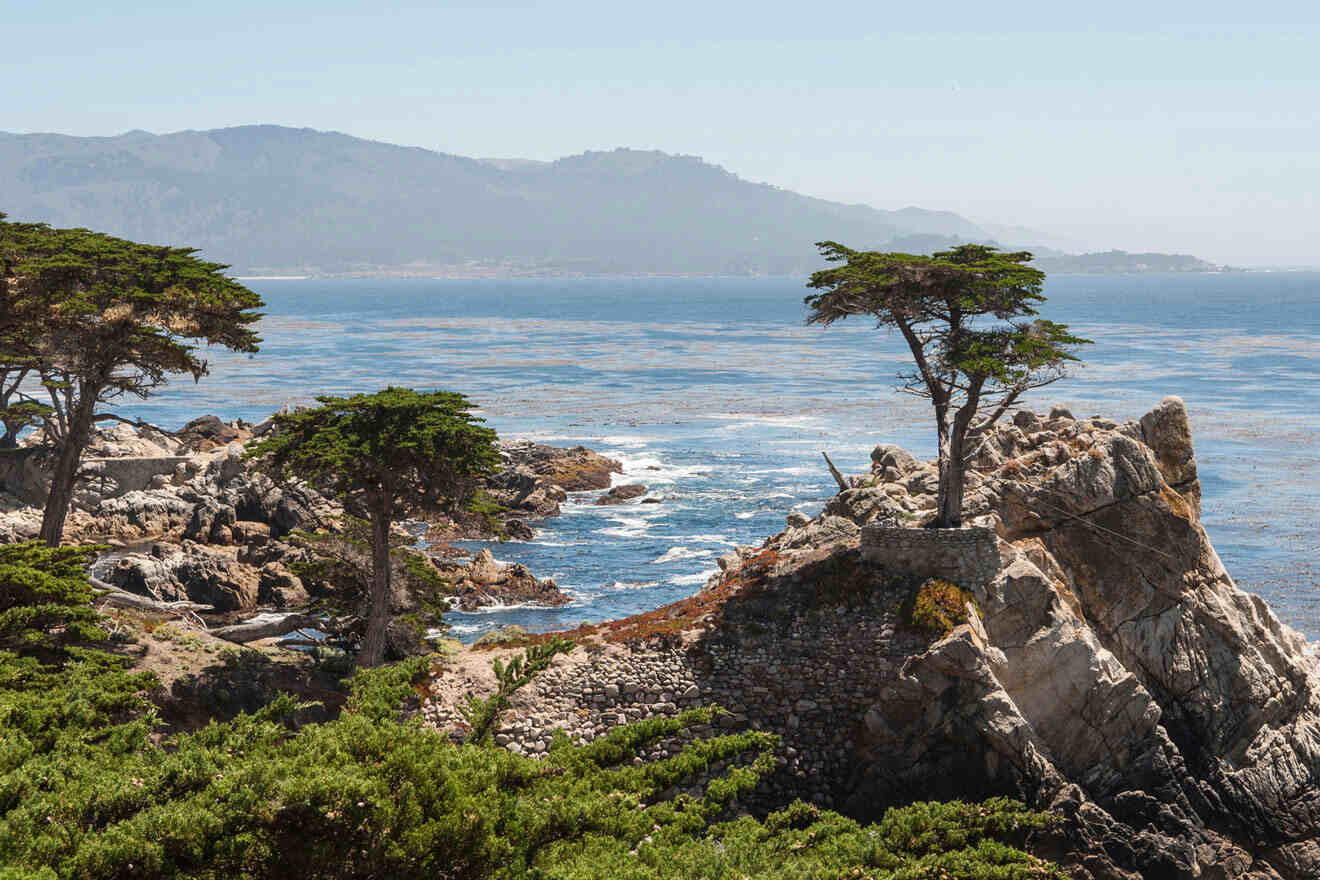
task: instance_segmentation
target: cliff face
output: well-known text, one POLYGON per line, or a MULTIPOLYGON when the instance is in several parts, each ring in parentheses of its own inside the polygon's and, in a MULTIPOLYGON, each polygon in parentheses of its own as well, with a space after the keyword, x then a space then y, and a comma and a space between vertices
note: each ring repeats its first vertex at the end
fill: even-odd
MULTIPOLYGON (((814 521, 798 518, 756 552, 728 556, 702 595, 638 619, 580 634, 602 644, 597 653, 565 661, 524 697, 523 718, 502 732, 507 747, 533 751, 553 726, 586 740, 617 721, 676 711, 688 702, 720 701, 734 711, 726 723, 769 728, 784 737, 781 769, 760 794, 770 803, 801 795, 868 820, 911 800, 1012 794, 1065 820, 1038 846, 1071 866, 1078 878, 1188 877, 1298 880, 1320 876, 1320 684, 1313 647, 1277 620, 1261 600, 1237 589, 1199 524, 1200 490, 1190 432, 1182 402, 1170 397, 1137 423, 1021 414, 980 449, 965 512, 986 538, 959 542, 955 570, 993 573, 965 586, 976 599, 962 624, 934 635, 917 632, 910 608, 917 584, 948 571, 948 550, 924 540, 901 540, 896 526, 917 526, 934 506, 934 468, 894 448, 876 449, 874 472, 834 499, 814 521), (642 637, 667 632, 663 647, 642 637)), ((453 717, 444 706, 427 709, 438 724, 453 717)))
MULTIPOLYGON (((968 512, 998 533, 999 572, 987 585, 973 587, 981 614, 905 663, 902 675, 870 709, 857 748, 867 770, 848 798, 855 812, 916 795, 924 786, 949 773, 980 779, 1069 816, 1067 848, 1078 848, 1095 876, 1121 876, 1124 870, 1170 876, 1283 877, 1320 876, 1320 703, 1314 654, 1302 636, 1280 624, 1261 600, 1236 588, 1199 523, 1200 488, 1186 412, 1178 398, 1168 398, 1138 422, 1119 426, 1107 421, 1024 415, 997 431, 980 455, 968 512)), ((912 462, 833 505, 855 521, 877 520, 930 506, 926 466, 912 462)), ((884 559, 884 548, 867 547, 870 557, 884 559)))

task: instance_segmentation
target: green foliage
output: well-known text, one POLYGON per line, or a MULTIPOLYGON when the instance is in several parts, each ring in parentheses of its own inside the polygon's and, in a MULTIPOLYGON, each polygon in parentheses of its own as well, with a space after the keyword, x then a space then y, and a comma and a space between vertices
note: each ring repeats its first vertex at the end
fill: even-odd
MULTIPOLYGON (((121 660, 95 645, 49 647, 61 627, 42 617, 45 639, 28 640, 15 623, 18 643, 41 645, 33 652, 0 651, 0 879, 83 880, 193 878, 376 878, 474 880, 626 878, 972 878, 976 880, 1063 879, 1063 873, 1017 848, 1027 834, 1050 821, 1010 801, 911 805, 868 827, 799 802, 761 822, 748 818, 729 821, 730 809, 775 767, 775 737, 755 730, 696 740, 665 761, 635 762, 640 750, 712 723, 719 710, 709 707, 616 728, 590 745, 575 748, 560 735, 544 760, 531 760, 500 749, 456 744, 401 711, 429 669, 426 657, 356 673, 344 712, 332 722, 294 727, 298 703, 284 695, 260 710, 155 743, 150 735, 156 718, 142 695, 152 680, 129 673, 121 660)), ((7 611, 53 604, 79 620, 91 589, 79 581, 75 550, 51 551, 31 544, 0 548, 6 588, 7 611)), ((543 667, 563 646, 541 647, 498 669, 506 693, 543 667)))
POLYGON ((506 536, 505 529, 499 515, 507 511, 506 507, 494 500, 484 489, 477 487, 473 492, 466 506, 466 511, 483 519, 488 530, 502 541, 506 536))
POLYGON ((964 467, 978 451, 976 442, 1026 391, 1059 381, 1078 357, 1072 352, 1090 341, 1071 334, 1065 325, 1038 318, 1035 306, 1045 300, 1042 290, 1044 273, 1030 266, 1030 252, 1002 253, 989 246, 966 244, 928 256, 853 250, 834 241, 817 243, 826 260, 839 265, 813 273, 807 286, 820 292, 805 297, 809 323, 829 324, 852 316, 869 315, 879 326, 897 329, 909 346, 916 369, 899 374, 901 391, 930 399, 935 409, 939 451, 940 482, 935 526, 960 526, 964 467))
POLYGON ((6 444, 17 430, 39 419, 46 435, 60 449, 41 531, 43 542, 58 545, 83 448, 87 445, 99 404, 129 394, 146 397, 172 374, 189 374, 196 380, 208 372, 208 363, 199 353, 197 344, 220 345, 235 351, 255 352, 260 339, 251 327, 260 317, 261 298, 223 273, 225 266, 198 259, 193 249, 142 244, 83 229, 54 229, 41 224, 16 224, 0 220, 0 420, 6 424, 6 444), (18 386, 29 373, 38 377, 51 406, 27 397, 18 386))
POLYGON ((941 638, 951 632, 956 626, 966 623, 969 618, 968 605, 979 608, 972 594, 945 580, 933 578, 922 583, 903 605, 902 612, 905 623, 933 638, 941 638))
POLYGON ((67 656, 70 645, 106 638, 97 624, 99 617, 90 605, 94 592, 85 575, 85 567, 102 548, 93 546, 48 548, 32 542, 0 545, 0 651, 11 651, 26 655, 37 653, 49 659, 67 656))
POLYGON ((471 414, 472 403, 459 393, 443 391, 420 392, 410 389, 390 387, 378 392, 347 397, 320 396, 318 407, 277 415, 272 433, 248 450, 249 457, 266 457, 275 471, 331 487, 351 504, 364 511, 388 510, 391 520, 411 510, 445 510, 465 504, 474 492, 477 479, 499 465, 495 431, 480 425, 483 420, 471 414))
POLYGON ((497 681, 497 689, 491 697, 479 698, 469 695, 467 704, 462 710, 463 717, 472 728, 467 741, 476 744, 488 744, 501 712, 508 707, 509 698, 520 688, 529 682, 535 674, 547 668, 556 655, 570 653, 575 647, 574 642, 558 637, 552 637, 545 641, 529 646, 521 656, 516 656, 506 665, 498 657, 491 662, 497 681))

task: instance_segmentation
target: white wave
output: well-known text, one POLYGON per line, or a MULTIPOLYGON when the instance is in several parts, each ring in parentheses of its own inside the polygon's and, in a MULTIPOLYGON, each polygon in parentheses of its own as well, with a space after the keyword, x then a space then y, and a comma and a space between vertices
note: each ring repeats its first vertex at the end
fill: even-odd
POLYGON ((814 415, 804 415, 771 414, 730 412, 724 413, 709 414, 709 418, 724 421, 740 422, 741 424, 729 426, 734 429, 757 426, 800 427, 818 422, 814 415))
POLYGON ((615 525, 606 528, 595 530, 594 534, 600 534, 613 537, 636 538, 645 536, 651 526, 650 518, 638 516, 639 517, 621 517, 614 520, 615 525))
POLYGON ((734 514, 735 518, 740 520, 744 520, 749 519, 755 517, 758 513, 756 510, 751 512, 742 512, 734 514))
POLYGON ((623 468, 622 474, 612 474, 611 485, 620 485, 640 482, 649 486, 660 485, 671 485, 681 480, 707 472, 711 469, 705 466, 668 464, 656 455, 616 455, 623 468))
POLYGON ((699 584, 703 584, 713 575, 718 572, 718 569, 711 569, 695 574, 677 576, 669 579, 669 583, 680 586, 689 586, 699 584))
POLYGON ((631 448, 643 447, 649 445, 653 438, 640 435, 608 435, 591 439, 595 442, 607 446, 617 446, 631 448))
POLYGON ((619 591, 652 588, 659 585, 659 581, 632 582, 630 581, 615 581, 604 589, 608 590, 619 591))
POLYGON ((671 548, 661 556, 653 560, 651 564, 662 564, 685 559, 697 558, 712 555, 713 551, 708 549, 691 549, 685 546, 676 546, 671 548))
MULTIPOLYGON (((552 610, 557 611, 568 608, 579 607, 582 603, 578 601, 572 601, 563 605, 551 606, 535 603, 514 603, 502 604, 498 603, 473 609, 468 611, 455 612, 466 616, 485 615, 521 610, 546 611, 552 610)), ((566 594, 573 596, 577 593, 573 588, 560 587, 566 594)))
POLYGON ((427 638, 433 638, 442 637, 446 635, 455 634, 469 634, 479 632, 487 627, 477 624, 452 624, 447 628, 432 628, 427 630, 427 638))
POLYGON ((806 466, 794 466, 790 467, 772 468, 745 471, 749 474, 761 475, 776 474, 801 475, 816 472, 817 468, 806 466))

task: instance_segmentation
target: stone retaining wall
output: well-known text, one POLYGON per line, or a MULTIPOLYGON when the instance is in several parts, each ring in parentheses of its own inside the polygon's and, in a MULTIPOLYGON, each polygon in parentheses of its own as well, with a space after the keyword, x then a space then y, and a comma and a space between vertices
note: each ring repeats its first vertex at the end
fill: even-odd
MULTIPOLYGON (((168 456, 148 457, 127 456, 110 458, 84 458, 80 469, 83 476, 77 491, 95 499, 114 498, 132 492, 152 488, 155 477, 174 479, 180 467, 196 469, 195 459, 185 456, 168 456)), ((50 472, 38 463, 42 449, 23 448, 0 453, 0 490, 34 506, 44 505, 49 488, 50 472)), ((193 471, 187 471, 185 476, 191 476, 193 471)))
POLYGON ((982 588, 994 578, 1000 566, 997 538, 992 529, 981 527, 949 529, 902 528, 871 524, 862 528, 861 549, 863 559, 892 571, 912 574, 923 578, 938 577, 969 590, 982 588))
MULTIPOLYGON (((884 687, 895 679, 907 655, 924 649, 926 639, 899 626, 900 605, 907 594, 879 569, 861 565, 858 570, 875 581, 851 606, 817 596, 814 582, 794 580, 764 598, 729 601, 720 627, 692 635, 674 647, 611 645, 579 648, 537 677, 515 696, 494 741, 504 748, 532 756, 546 751, 554 729, 562 729, 574 742, 590 742, 617 724, 675 714, 691 706, 717 703, 731 712, 718 720, 718 728, 767 730, 782 737, 777 771, 765 781, 749 806, 778 807, 799 796, 825 806, 840 805, 857 771, 853 748, 866 711, 876 703, 884 687)), ((444 729, 459 721, 457 707, 428 703, 423 709, 428 721, 444 729)), ((681 742, 659 743, 643 756, 652 760, 677 752, 681 742)), ((697 736, 719 731, 698 728, 697 736)))

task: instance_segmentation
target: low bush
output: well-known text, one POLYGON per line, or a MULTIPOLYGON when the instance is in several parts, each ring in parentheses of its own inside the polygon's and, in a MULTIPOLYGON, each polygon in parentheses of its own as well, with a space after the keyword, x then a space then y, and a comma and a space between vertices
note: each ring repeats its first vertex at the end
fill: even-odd
MULTIPOLYGON (((430 667, 428 657, 359 672, 348 682, 350 696, 337 720, 295 728, 291 721, 300 705, 286 695, 258 711, 154 742, 155 713, 144 697, 153 680, 131 672, 96 625, 91 590, 81 572, 85 552, 18 545, 0 551, 0 880, 80 878, 493 878, 842 878, 1020 880, 1064 877, 1060 871, 1014 845, 1049 820, 1012 802, 916 805, 889 812, 879 825, 865 826, 800 803, 763 820, 729 818, 737 800, 774 767, 775 738, 757 730, 698 739, 666 761, 636 762, 646 746, 713 721, 719 709, 705 708, 619 727, 590 745, 575 747, 560 735, 544 760, 531 760, 488 745, 457 745, 400 711, 430 667)), ((510 683, 522 680, 558 649, 545 647, 504 670, 510 683)))
POLYGON ((955 627, 969 621, 968 606, 977 607, 976 600, 971 593, 947 581, 936 578, 931 578, 922 583, 903 605, 902 614, 905 623, 935 640, 949 634, 955 627))

